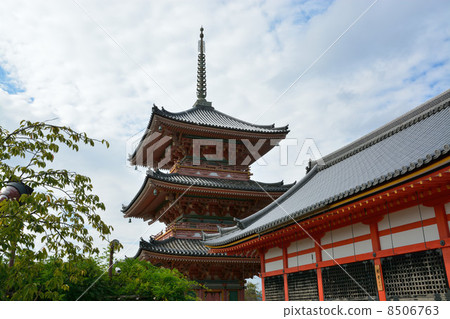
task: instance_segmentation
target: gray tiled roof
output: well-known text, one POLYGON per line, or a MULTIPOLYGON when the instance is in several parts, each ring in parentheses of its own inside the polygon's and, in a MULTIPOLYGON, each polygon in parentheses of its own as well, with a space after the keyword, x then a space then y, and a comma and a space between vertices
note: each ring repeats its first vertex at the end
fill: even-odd
POLYGON ((193 257, 209 257, 220 258, 225 261, 229 258, 239 258, 241 263, 243 259, 247 263, 257 263, 260 261, 253 258, 233 255, 228 255, 224 253, 209 253, 209 248, 205 247, 204 243, 198 239, 184 239, 172 237, 162 240, 156 240, 151 237, 149 241, 145 241, 141 237, 139 250, 134 258, 138 258, 142 250, 167 255, 193 257))
POLYGON ((218 253, 220 254, 214 254, 208 253, 208 249, 200 240, 196 239, 181 239, 173 237, 163 240, 155 240, 150 237, 150 241, 146 241, 141 238, 140 244, 140 248, 143 250, 159 253, 175 255, 188 256, 226 256, 226 254, 218 253))
POLYGON ((222 230, 222 234, 212 234, 206 236, 206 245, 215 246, 231 243, 236 240, 277 226, 310 212, 357 193, 393 179, 425 166, 429 163, 448 155, 450 148, 450 90, 444 93, 358 140, 324 158, 325 165, 321 166, 317 165, 300 181, 274 203, 246 218, 238 222, 238 226, 222 230))
POLYGON ((221 128, 233 130, 244 131, 258 133, 281 133, 285 134, 289 132, 288 126, 279 127, 275 127, 274 124, 270 125, 259 125, 246 122, 223 113, 216 110, 211 106, 199 106, 193 107, 183 112, 173 113, 166 110, 164 108, 160 109, 155 105, 153 108, 153 114, 161 116, 170 119, 190 124, 194 124, 203 126, 221 128))
POLYGON ((162 181, 178 184, 191 186, 189 185, 204 187, 239 190, 254 191, 265 192, 263 191, 272 192, 285 192, 296 183, 284 185, 283 181, 275 183, 264 183, 251 180, 238 180, 203 177, 199 177, 183 175, 176 173, 167 174, 160 171, 154 171, 149 170, 148 175, 150 178, 162 181))
POLYGON ((198 177, 182 175, 175 173, 167 174, 160 171, 153 171, 149 169, 146 177, 140 189, 128 205, 122 205, 122 212, 126 213, 126 211, 130 208, 140 195, 149 181, 152 179, 181 185, 205 187, 212 188, 244 191, 269 192, 285 192, 292 187, 296 183, 286 184, 282 181, 275 183, 266 183, 249 180, 246 181, 242 180, 237 180, 202 177, 198 177))

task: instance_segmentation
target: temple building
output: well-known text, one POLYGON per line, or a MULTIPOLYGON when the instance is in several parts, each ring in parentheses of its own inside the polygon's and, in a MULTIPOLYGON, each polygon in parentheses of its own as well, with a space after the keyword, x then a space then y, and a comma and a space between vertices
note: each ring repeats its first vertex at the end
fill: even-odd
POLYGON ((263 300, 449 300, 450 258, 450 89, 361 138, 311 164, 306 175, 281 197, 263 209, 238 221, 237 225, 228 227, 215 234, 204 234, 204 242, 210 253, 233 255, 260 255, 263 300))
POLYGON ((142 239, 136 257, 164 267, 177 269, 189 278, 202 284, 206 289, 197 289, 198 296, 204 300, 244 300, 244 279, 257 275, 260 269, 260 260, 257 252, 236 255, 221 253, 210 253, 201 240, 204 234, 221 232, 228 227, 236 225, 235 219, 244 219, 272 202, 272 198, 278 198, 294 184, 284 185, 282 181, 277 183, 262 183, 251 179, 250 165, 273 148, 280 140, 284 139, 289 131, 287 126, 259 125, 243 121, 216 110, 206 98, 205 42, 202 28, 200 33, 197 78, 197 100, 189 110, 175 113, 154 106, 148 126, 138 146, 129 159, 131 164, 148 168, 144 183, 132 201, 123 208, 124 217, 142 219, 150 224, 158 220, 166 225, 166 230, 147 240, 142 239))

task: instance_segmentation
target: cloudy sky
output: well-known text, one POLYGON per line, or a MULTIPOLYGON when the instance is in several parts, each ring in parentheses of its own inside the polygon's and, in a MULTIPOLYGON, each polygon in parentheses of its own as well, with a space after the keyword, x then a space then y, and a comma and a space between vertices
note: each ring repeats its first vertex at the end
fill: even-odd
POLYGON ((398 116, 436 95, 450 88, 450 1, 344 1, 90 1, 82 0, 32 1, 2 0, 0 7, 0 125, 12 129, 23 119, 41 121, 56 118, 53 123, 68 125, 93 137, 110 141, 111 147, 82 148, 79 153, 61 152, 54 165, 70 168, 92 177, 95 192, 99 194, 107 206, 103 219, 115 228, 111 238, 118 238, 125 246, 122 255, 132 256, 136 253, 139 239, 159 232, 163 227, 157 224, 150 226, 137 220, 130 223, 122 217, 121 205, 129 203, 139 189, 144 179, 144 170, 135 170, 126 164, 129 141, 143 133, 150 116, 153 103, 172 111, 187 110, 195 101, 197 44, 200 25, 205 27, 208 98, 216 109, 249 122, 290 126, 290 142, 299 145, 289 147, 288 165, 281 165, 279 148, 275 148, 266 158, 267 166, 255 164, 252 168, 254 180, 294 182, 304 176, 305 166, 294 164, 305 138, 312 138, 322 154, 326 155, 398 116))

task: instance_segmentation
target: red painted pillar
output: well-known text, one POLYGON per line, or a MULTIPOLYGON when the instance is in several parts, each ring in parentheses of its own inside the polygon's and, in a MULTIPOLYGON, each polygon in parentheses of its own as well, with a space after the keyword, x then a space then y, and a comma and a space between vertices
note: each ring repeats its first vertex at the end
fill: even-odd
POLYGON ((437 225, 440 239, 444 240, 449 238, 450 237, 448 224, 447 217, 444 204, 442 204, 434 207, 434 211, 435 211, 437 225))
POLYGON ((443 247, 442 250, 443 258, 448 282, 450 282, 450 247, 443 247))
POLYGON ((283 271, 284 289, 284 297, 285 301, 288 301, 289 299, 288 283, 287 279, 287 275, 286 271, 288 267, 287 248, 287 246, 286 245, 282 247, 283 265, 283 271))
MULTIPOLYGON (((319 300, 322 301, 324 300, 324 296, 323 283, 322 276, 321 267, 317 267, 317 274, 318 290, 319 300)), ((321 248, 320 247, 318 243, 320 242, 320 239, 317 239, 315 246, 316 264, 319 264, 322 260, 321 248)))
MULTIPOLYGON (((445 209, 445 204, 441 204, 434 207, 436 218, 437 225, 440 239, 446 241, 446 245, 450 240, 450 233, 448 225, 447 216, 445 209)), ((450 283, 450 247, 442 247, 442 251, 445 268, 447 276, 447 279, 450 283)))
MULTIPOLYGON (((375 270, 375 274, 377 278, 377 285, 379 300, 382 301, 386 301, 386 295, 382 268, 381 263, 381 259, 376 255, 374 259, 375 270)), ((374 221, 369 224, 370 228, 371 241, 374 254, 378 254, 376 253, 381 250, 380 239, 379 241, 378 221, 374 221)))
POLYGON ((265 301, 265 287, 264 283, 265 271, 265 258, 264 254, 265 254, 264 250, 259 250, 261 267, 261 277, 262 295, 262 300, 265 301))
POLYGON ((386 301, 386 295, 384 281, 382 268, 381 263, 381 259, 379 258, 375 258, 374 260, 375 270, 377 278, 376 277, 377 282, 377 286, 379 299, 381 301, 386 301), (377 270, 379 270, 379 274, 378 272, 377 270), (379 279, 378 277, 379 275, 379 279))

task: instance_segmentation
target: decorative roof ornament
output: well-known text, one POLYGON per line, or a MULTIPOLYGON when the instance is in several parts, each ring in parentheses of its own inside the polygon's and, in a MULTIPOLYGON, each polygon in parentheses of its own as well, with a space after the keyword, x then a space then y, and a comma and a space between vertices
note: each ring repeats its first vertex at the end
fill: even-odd
POLYGON ((212 107, 212 103, 207 101, 206 98, 207 93, 206 86, 206 63, 205 48, 204 35, 203 33, 204 29, 202 26, 200 29, 200 39, 198 43, 198 48, 199 52, 198 56, 197 77, 197 100, 193 107, 212 107))

